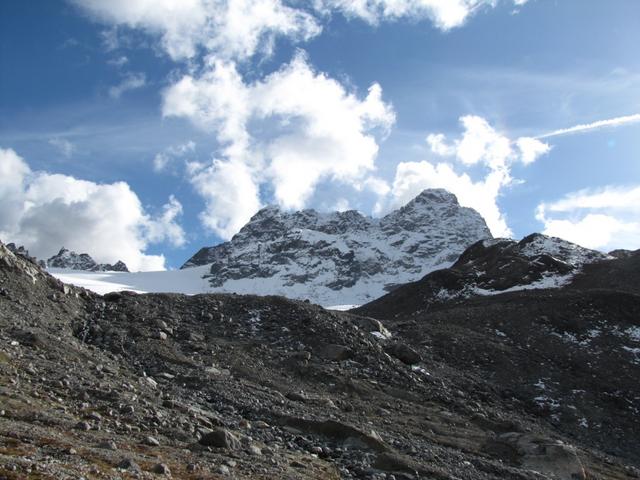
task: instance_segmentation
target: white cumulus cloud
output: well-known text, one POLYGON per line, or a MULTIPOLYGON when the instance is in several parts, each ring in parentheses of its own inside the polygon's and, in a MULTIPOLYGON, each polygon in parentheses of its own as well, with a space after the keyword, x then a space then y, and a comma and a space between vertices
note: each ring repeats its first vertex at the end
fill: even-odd
POLYGON ((153 167, 155 172, 162 172, 168 169, 169 167, 175 160, 183 158, 189 154, 194 152, 196 145, 194 141, 188 141, 182 144, 173 145, 156 154, 153 160, 153 167))
POLYGON ((146 85, 146 78, 145 74, 141 73, 129 73, 123 79, 120 83, 116 85, 109 88, 109 96, 115 99, 120 98, 125 92, 141 88, 146 85))
MULTIPOLYGON (((415 19, 430 19, 436 27, 444 31, 461 26, 478 10, 485 7, 495 7, 499 2, 495 0, 322 0, 322 4, 325 9, 338 9, 348 16, 358 17, 370 23, 376 24, 382 21, 397 20, 402 18, 415 19)), ((527 0, 513 0, 513 5, 522 6, 527 0)))
POLYGON ((302 10, 290 7, 280 0, 70 0, 98 20, 115 25, 139 29, 159 37, 163 48, 175 60, 194 58, 201 48, 227 59, 242 59, 250 57, 260 50, 269 50, 277 36, 286 36, 291 38, 305 40, 318 34, 322 29, 313 16, 302 10))
POLYGON ((610 186, 598 189, 587 189, 567 194, 559 200, 538 205, 535 217, 544 224, 544 233, 560 237, 589 248, 608 250, 619 248, 636 249, 640 248, 640 186, 624 187, 610 186))
POLYGON ((303 208, 320 180, 327 179, 353 184, 361 181, 375 169, 375 160, 378 150, 376 134, 385 135, 396 119, 391 106, 383 101, 381 87, 374 83, 363 98, 348 90, 336 80, 315 71, 310 67, 304 55, 298 54, 289 64, 263 79, 250 84, 245 83, 233 64, 216 60, 200 77, 185 76, 165 91, 163 111, 165 115, 187 118, 199 127, 214 133, 222 146, 219 157, 211 165, 193 164, 189 170, 196 189, 207 200, 207 208, 202 217, 205 225, 226 239, 246 222, 260 205, 258 193, 262 184, 272 189, 275 201, 285 208, 303 208), (242 191, 234 201, 227 205, 232 188, 223 187, 232 174, 234 181, 229 185, 242 191))
MULTIPOLYGON (((241 60, 249 58, 259 52, 270 54, 277 38, 284 37, 294 41, 305 41, 320 34, 323 23, 332 12, 339 12, 350 18, 359 18, 372 24, 403 19, 411 21, 429 20, 436 28, 445 31, 464 25, 471 16, 480 10, 492 8, 499 4, 500 0, 315 0, 311 2, 294 2, 282 0, 69 0, 97 20, 113 26, 139 29, 159 38, 162 48, 175 60, 192 59, 201 51, 214 54, 218 58, 226 60, 241 60)), ((119 44, 115 29, 105 31, 105 40, 110 49, 115 49, 119 44)), ((520 6, 524 5, 525 0, 501 0, 505 3, 520 6)))
POLYGON ((3 206, 0 212, 0 237, 4 241, 12 241, 24 245, 37 257, 45 259, 56 253, 63 246, 79 252, 88 252, 97 262, 111 263, 121 259, 133 270, 163 270, 165 260, 162 255, 149 255, 144 252, 151 243, 167 241, 177 246, 184 244, 184 233, 176 221, 182 210, 180 203, 173 196, 157 217, 146 212, 137 196, 126 183, 99 184, 64 175, 32 171, 26 162, 11 149, 0 149, 0 202, 3 206))
POLYGON ((404 204, 426 188, 445 188, 456 195, 461 205, 476 209, 484 218, 494 236, 512 236, 504 215, 499 208, 498 200, 504 189, 512 183, 511 168, 516 161, 528 165, 551 149, 548 145, 538 140, 527 137, 522 137, 512 140, 491 126, 487 120, 478 116, 469 115, 459 118, 464 131, 460 137, 449 142, 443 133, 427 135, 427 142, 433 154, 443 158, 450 158, 457 161, 457 166, 449 162, 434 162, 425 160, 418 162, 402 162, 397 166, 395 177, 390 191, 377 205, 377 210, 381 211, 404 204), (480 180, 473 180, 471 173, 465 170, 477 165, 485 166, 485 174, 480 180))

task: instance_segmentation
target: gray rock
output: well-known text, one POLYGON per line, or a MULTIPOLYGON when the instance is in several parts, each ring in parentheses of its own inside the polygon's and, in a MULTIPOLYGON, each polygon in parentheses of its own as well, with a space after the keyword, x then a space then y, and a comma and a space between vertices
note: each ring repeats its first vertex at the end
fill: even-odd
POLYGON ((137 472, 141 471, 141 470, 138 464, 132 459, 127 457, 128 458, 124 458, 118 463, 117 468, 124 470, 128 470, 137 472))
POLYGON ((226 429, 218 428, 202 436, 199 441, 201 445, 214 447, 217 448, 223 448, 231 450, 236 450, 241 448, 241 443, 237 436, 226 429))
POLYGON ((158 463, 153 466, 152 471, 153 473, 161 475, 169 475, 172 473, 171 472, 169 468, 166 464, 162 463, 158 463))
POLYGON ((397 358, 404 363, 408 365, 418 364, 422 359, 419 353, 407 345, 402 343, 397 343, 392 345, 387 349, 388 353, 397 358))
POLYGON ((159 446, 160 444, 160 442, 155 438, 151 436, 147 436, 144 441, 144 443, 150 446, 159 446))
POLYGON ((347 360, 353 357, 353 351, 348 347, 343 345, 329 344, 325 344, 327 345, 322 345, 316 348, 316 353, 321 357, 327 360, 332 361, 340 361, 347 360))
POLYGON ((98 444, 97 447, 102 449, 113 450, 117 450, 117 446, 115 442, 111 441, 103 441, 98 444))
POLYGON ((224 465, 220 465, 216 468, 215 472, 219 474, 225 476, 230 475, 230 468, 224 465))
POLYGON ((262 451, 258 446, 252 445, 248 448, 247 453, 253 456, 260 456, 262 455, 262 451))
POLYGON ((88 422, 84 421, 80 421, 82 422, 78 422, 75 426, 75 429, 85 431, 87 431, 91 429, 91 425, 88 422))

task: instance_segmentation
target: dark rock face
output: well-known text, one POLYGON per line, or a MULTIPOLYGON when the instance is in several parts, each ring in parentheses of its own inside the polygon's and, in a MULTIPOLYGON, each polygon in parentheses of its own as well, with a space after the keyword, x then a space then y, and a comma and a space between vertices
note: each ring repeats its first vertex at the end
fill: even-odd
POLYGON ((291 298, 308 299, 324 305, 361 304, 383 294, 395 285, 418 279, 428 272, 452 264, 466 247, 478 240, 492 237, 482 217, 472 209, 460 207, 454 194, 435 189, 425 191, 405 206, 379 219, 365 217, 355 211, 321 214, 313 210, 286 213, 273 206, 261 210, 228 242, 201 250, 184 264, 182 268, 211 264, 208 278, 214 291, 262 294, 280 294, 291 298))
POLYGON ((640 255, 640 250, 630 251, 632 250, 617 249, 617 250, 610 251, 608 255, 609 255, 616 258, 628 258, 634 256, 640 255))
POLYGON ((631 479, 640 476, 639 365, 635 356, 640 346, 639 257, 586 264, 571 285, 560 289, 519 291, 493 296, 479 296, 439 305, 428 312, 378 319, 328 311, 308 303, 276 297, 120 293, 105 298, 79 288, 66 286, 32 263, 0 246, 0 390, 0 478, 113 478, 128 477, 217 478, 366 479, 445 479, 450 480, 631 479), (336 346, 341 355, 321 356, 322 346, 336 346), (632 279, 635 283, 622 292, 616 286, 632 279))
POLYGON ((446 304, 477 296, 495 295, 504 292, 535 289, 556 288, 569 283, 584 265, 614 258, 599 252, 584 248, 561 239, 538 234, 532 234, 519 241, 504 239, 490 239, 477 242, 464 251, 451 267, 433 272, 418 281, 394 290, 385 296, 356 311, 368 315, 374 310, 377 314, 396 315, 410 314, 420 310, 427 310, 438 304, 446 304))
MULTIPOLYGON (((634 440, 632 446, 621 440, 640 428, 640 387, 637 381, 640 369, 640 255, 626 255, 616 259, 560 243, 553 254, 538 252, 527 259, 523 254, 534 244, 558 244, 556 240, 535 235, 520 242, 498 241, 479 243, 469 248, 452 268, 430 274, 420 281, 401 287, 388 295, 353 311, 377 318, 415 349, 456 369, 466 369, 478 378, 492 378, 504 399, 526 411, 545 418, 560 431, 611 454, 627 456, 640 448, 634 440), (560 284, 536 280, 554 276, 566 277, 567 281, 560 284), (472 292, 468 294, 441 295, 443 288, 450 292, 472 292), (535 283, 522 285, 524 277, 535 283)), ((568 448, 539 447, 580 478, 578 464, 568 448)), ((513 450, 520 455, 525 447, 520 438, 502 439, 498 443, 519 444, 513 450)), ((528 438, 526 448, 534 448, 528 438)))
POLYGON ((78 254, 63 247, 58 253, 47 260, 47 266, 50 268, 57 268, 77 270, 96 271, 110 271, 127 272, 129 271, 125 263, 121 261, 119 261, 112 265, 110 264, 97 264, 90 255, 86 253, 78 254))
POLYGON ((125 272, 129 272, 128 268, 125 263, 121 261, 118 261, 114 264, 102 264, 101 266, 101 270, 110 271, 125 272))

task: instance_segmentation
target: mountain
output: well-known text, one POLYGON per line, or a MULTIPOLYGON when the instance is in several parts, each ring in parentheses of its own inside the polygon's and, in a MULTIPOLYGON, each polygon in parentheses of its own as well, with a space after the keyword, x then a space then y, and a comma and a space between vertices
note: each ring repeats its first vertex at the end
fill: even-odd
MULTIPOLYGON (((558 431, 612 455, 628 456, 640 464, 640 383, 640 251, 630 252, 617 258, 584 249, 555 238, 532 235, 519 242, 500 240, 480 242, 470 247, 451 268, 432 273, 351 312, 380 320, 397 337, 402 338, 417 357, 429 362, 441 361, 453 369, 466 371, 475 377, 488 379, 512 406, 547 420, 558 431)), ((616 478, 594 475, 586 478, 616 478)))
POLYGON ((492 236, 481 216, 474 210, 460 206, 454 194, 438 188, 424 191, 405 206, 379 219, 364 216, 355 211, 338 212, 323 214, 310 210, 288 213, 272 206, 262 209, 229 241, 213 247, 203 248, 184 264, 182 268, 211 264, 207 278, 213 291, 264 294, 278 294, 293 298, 307 299, 325 305, 360 304, 382 295, 397 285, 420 278, 430 271, 451 265, 469 244, 492 236))
POLYGON ((64 284, 22 256, 15 255, 0 244, 0 478, 278 478, 312 480, 363 479, 515 480, 636 479, 640 476, 640 402, 639 257, 585 264, 573 282, 583 281, 581 287, 520 291, 448 301, 428 313, 381 319, 325 310, 312 304, 275 297, 217 294, 202 295, 113 293, 103 296, 64 284))
POLYGON ((74 270, 95 271, 104 271, 127 272, 129 271, 125 263, 120 260, 114 264, 97 264, 89 254, 85 253, 78 254, 63 247, 62 247, 58 253, 47 260, 47 267, 54 268, 74 270))
POLYGON ((597 251, 587 249, 558 238, 535 233, 528 236, 519 241, 508 239, 488 239, 477 242, 464 251, 451 267, 432 272, 420 280, 403 286, 357 310, 361 313, 369 315, 374 313, 392 312, 398 316, 431 309, 434 305, 463 300, 476 296, 484 296, 522 290, 557 288, 570 283, 584 265, 615 258, 597 251))

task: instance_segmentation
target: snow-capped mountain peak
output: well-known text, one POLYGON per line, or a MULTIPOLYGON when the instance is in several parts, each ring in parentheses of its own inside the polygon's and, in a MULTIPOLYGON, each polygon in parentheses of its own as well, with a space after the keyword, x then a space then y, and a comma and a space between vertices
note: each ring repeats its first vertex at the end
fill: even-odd
POLYGON ((433 270, 451 265, 468 245, 491 235, 482 217, 474 210, 459 206, 456 196, 439 188, 424 191, 405 206, 381 218, 367 217, 354 210, 341 212, 321 213, 314 210, 287 212, 273 206, 263 208, 229 241, 213 247, 203 248, 186 263, 183 268, 211 264, 208 278, 213 291, 233 291, 241 293, 278 294, 296 298, 307 298, 322 304, 349 304, 362 303, 383 294, 395 285, 418 279, 433 270))

